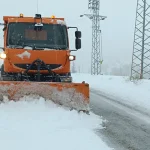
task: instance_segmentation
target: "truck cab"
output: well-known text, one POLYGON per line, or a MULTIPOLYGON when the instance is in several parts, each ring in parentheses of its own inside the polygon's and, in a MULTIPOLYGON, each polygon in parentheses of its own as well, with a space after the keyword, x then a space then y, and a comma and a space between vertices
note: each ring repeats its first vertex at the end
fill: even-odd
POLYGON ((33 17, 25 17, 22 13, 18 16, 3 16, 4 24, 4 29, 3 27, 4 35, 4 44, 3 51, 0 55, 0 58, 4 60, 3 64, 1 68, 1 76, 4 81, 24 81, 59 82, 72 82, 70 67, 70 63, 75 60, 75 56, 71 55, 71 51, 75 51, 81 48, 81 33, 77 27, 68 27, 65 22, 64 18, 56 18, 55 16, 49 17, 42 17, 41 14, 37 14, 33 17), (68 31, 71 28, 76 29, 75 34, 75 50, 70 50, 69 44, 69 40, 68 31))

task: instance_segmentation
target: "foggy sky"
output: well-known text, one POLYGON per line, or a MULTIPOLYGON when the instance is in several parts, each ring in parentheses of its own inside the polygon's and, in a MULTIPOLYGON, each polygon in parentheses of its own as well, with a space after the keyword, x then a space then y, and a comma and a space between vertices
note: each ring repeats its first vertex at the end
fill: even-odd
MULTIPOLYGON (((134 31, 135 20, 136 10, 136 6, 137 0, 101 0, 101 4, 100 15, 108 16, 106 17, 108 18, 101 22, 101 26, 103 42, 103 56, 104 64, 108 64, 110 67, 116 63, 131 63, 133 47, 134 31)), ((77 58, 76 63, 76 67, 79 68, 85 72, 89 71, 90 67, 91 60, 92 36, 92 21, 85 17, 81 18, 80 19, 80 15, 85 13, 89 13, 88 6, 88 0, 57 0, 53 1, 47 0, 39 0, 38 14, 40 13, 44 16, 49 16, 54 15, 57 17, 64 17, 66 22, 68 26, 77 26, 82 33, 82 49, 78 50, 77 52, 73 52, 77 58)), ((0 11, 1 9, 0 18, 0 22, 3 22, 3 15, 18 15, 22 13, 26 16, 34 16, 37 12, 37 0, 23 0, 25 1, 17 0, 6 0, 1 2, 0 11)), ((75 48, 74 43, 75 38, 74 35, 74 30, 70 29, 73 31, 69 32, 71 46, 71 50, 75 48)), ((0 46, 3 46, 2 42, 3 36, 2 30, 0 33, 0 46)))

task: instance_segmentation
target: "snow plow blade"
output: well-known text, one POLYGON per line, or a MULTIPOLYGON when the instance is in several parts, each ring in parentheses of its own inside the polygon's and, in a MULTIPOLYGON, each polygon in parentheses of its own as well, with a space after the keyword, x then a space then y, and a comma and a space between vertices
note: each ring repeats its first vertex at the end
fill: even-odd
POLYGON ((88 111, 89 109, 89 84, 83 82, 81 83, 70 83, 42 82, 33 82, 15 81, 1 81, 0 84, 0 100, 3 101, 5 96, 10 100, 17 101, 24 96, 37 95, 44 98, 46 100, 50 100, 57 104, 62 105, 68 107, 72 109, 75 109, 79 111, 88 111))

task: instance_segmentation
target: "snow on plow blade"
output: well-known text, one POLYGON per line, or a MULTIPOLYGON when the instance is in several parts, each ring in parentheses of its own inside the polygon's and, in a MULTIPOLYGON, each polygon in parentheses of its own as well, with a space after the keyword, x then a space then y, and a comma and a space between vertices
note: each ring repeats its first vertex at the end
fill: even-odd
POLYGON ((9 100, 12 100, 17 101, 21 98, 27 95, 29 96, 32 95, 37 95, 42 97, 46 99, 44 100, 50 100, 57 104, 62 105, 63 105, 72 109, 75 109, 79 111, 88 111, 89 107, 89 84, 84 83, 64 83, 44 82, 31 82, 13 81, 1 81, 0 84, 0 98, 2 102, 4 100, 4 96, 7 96, 9 100))

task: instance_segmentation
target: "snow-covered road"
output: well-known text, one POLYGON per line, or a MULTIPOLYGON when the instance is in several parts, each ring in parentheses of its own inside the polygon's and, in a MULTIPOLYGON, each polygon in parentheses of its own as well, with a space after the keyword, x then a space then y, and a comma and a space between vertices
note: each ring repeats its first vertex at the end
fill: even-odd
POLYGON ((108 123, 105 124, 106 130, 101 130, 99 133, 100 137, 105 136, 105 141, 110 144, 111 147, 115 147, 118 150, 149 150, 150 148, 150 109, 150 80, 142 80, 131 82, 129 77, 116 76, 106 75, 92 75, 84 73, 77 73, 73 74, 72 73, 74 82, 80 82, 84 81, 90 85, 91 92, 90 97, 91 105, 92 103, 93 112, 99 115, 104 117, 104 119, 107 119, 108 123), (92 92, 97 90, 96 95, 92 92))
POLYGON ((90 96, 91 94, 91 107, 93 112, 98 115, 103 116, 103 119, 106 119, 107 121, 108 122, 104 123, 105 130, 100 130, 99 132, 99 136, 110 146, 115 148, 115 150, 149 150, 150 148, 150 117, 146 115, 132 109, 123 105, 112 99, 102 95, 99 91, 92 90, 90 96))

